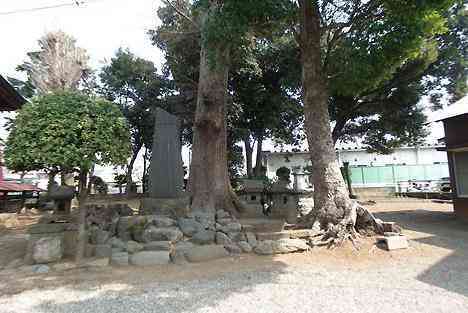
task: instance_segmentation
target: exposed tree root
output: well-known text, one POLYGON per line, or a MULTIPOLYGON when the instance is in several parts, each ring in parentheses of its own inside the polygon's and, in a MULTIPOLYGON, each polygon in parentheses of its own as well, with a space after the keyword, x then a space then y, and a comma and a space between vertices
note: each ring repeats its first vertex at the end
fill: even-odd
MULTIPOLYGON (((314 238, 310 240, 310 246, 326 246, 329 248, 333 248, 341 246, 347 241, 351 241, 355 249, 359 250, 359 238, 361 237, 359 231, 363 231, 367 233, 372 232, 376 234, 383 234, 384 229, 381 221, 375 218, 375 217, 369 210, 352 200, 346 214, 338 224, 328 223, 324 228, 322 224, 323 235, 314 238)), ((316 224, 315 220, 312 224, 316 224)), ((311 224, 309 221, 309 228, 311 224)))

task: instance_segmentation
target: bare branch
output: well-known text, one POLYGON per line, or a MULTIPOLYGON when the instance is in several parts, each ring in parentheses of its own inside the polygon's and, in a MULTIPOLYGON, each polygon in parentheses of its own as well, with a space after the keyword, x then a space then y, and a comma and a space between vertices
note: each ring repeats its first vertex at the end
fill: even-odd
POLYGON ((170 6, 181 16, 190 22, 199 29, 200 28, 198 24, 191 18, 179 8, 169 0, 163 0, 163 2, 170 6))
POLYGON ((61 31, 48 33, 39 40, 40 51, 27 54, 31 60, 22 65, 33 83, 40 93, 45 93, 56 90, 73 89, 78 89, 81 82, 89 76, 91 70, 88 64, 89 57, 84 49, 77 47, 75 39, 61 31))

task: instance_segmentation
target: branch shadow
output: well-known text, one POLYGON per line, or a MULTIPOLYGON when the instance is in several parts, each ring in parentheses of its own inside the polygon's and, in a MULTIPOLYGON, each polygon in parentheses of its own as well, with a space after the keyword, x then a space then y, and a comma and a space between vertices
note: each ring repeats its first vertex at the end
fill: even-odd
POLYGON ((453 212, 420 209, 414 210, 382 212, 374 214, 379 218, 386 221, 393 221, 400 225, 405 229, 423 233, 423 237, 411 239, 415 242, 446 249, 453 251, 452 253, 431 266, 426 270, 419 274, 416 278, 422 282, 442 288, 448 291, 454 292, 462 295, 468 297, 468 225, 458 220, 453 212))
MULTIPOLYGON (((26 312, 95 312, 99 307, 101 312, 171 312, 175 313, 192 312, 209 308, 228 305, 225 301, 231 298, 236 298, 251 293, 258 285, 272 284, 278 281, 279 277, 286 272, 287 264, 270 257, 257 257, 255 261, 251 263, 251 257, 247 257, 247 262, 242 264, 245 260, 231 258, 204 263, 183 265, 170 265, 157 268, 129 268, 91 269, 84 273, 77 273, 69 272, 68 284, 61 283, 67 274, 42 276, 52 282, 50 287, 39 279, 32 283, 36 286, 35 290, 40 289, 41 299, 34 302, 25 304, 26 312), (102 270, 106 271, 104 282, 102 278, 102 270), (98 273, 101 277, 101 282, 95 278, 98 273)), ((19 299, 30 291, 24 291, 13 296, 19 299)))

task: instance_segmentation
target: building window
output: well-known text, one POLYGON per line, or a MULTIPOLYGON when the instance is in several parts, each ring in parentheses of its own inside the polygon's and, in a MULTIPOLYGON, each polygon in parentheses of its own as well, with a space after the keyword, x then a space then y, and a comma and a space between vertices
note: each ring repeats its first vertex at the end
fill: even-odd
POLYGON ((468 152, 457 152, 453 153, 453 157, 455 177, 457 193, 458 197, 468 197, 468 152))
POLYGON ((256 200, 256 196, 254 195, 252 195, 251 198, 252 201, 255 201, 256 200))

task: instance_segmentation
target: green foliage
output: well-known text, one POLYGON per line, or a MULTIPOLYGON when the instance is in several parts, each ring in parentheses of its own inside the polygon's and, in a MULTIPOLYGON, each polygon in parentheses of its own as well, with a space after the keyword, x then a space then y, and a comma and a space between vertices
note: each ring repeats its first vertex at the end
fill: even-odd
POLYGON ((257 1, 247 0, 229 0, 220 2, 207 0, 194 1, 194 7, 201 17, 201 32, 202 44, 206 46, 222 46, 227 50, 233 52, 237 49, 242 49, 248 42, 248 38, 246 35, 253 31, 262 32, 277 26, 279 18, 288 14, 295 5, 288 1, 270 0, 257 1))
MULTIPOLYGON (((441 1, 424 1, 424 4, 417 1, 375 1, 375 8, 367 15, 358 10, 358 17, 362 15, 361 19, 350 20, 350 30, 344 33, 332 49, 327 50, 326 70, 329 76, 331 93, 341 96, 351 96, 364 93, 374 89, 387 80, 391 79, 393 75, 405 62, 417 58, 424 52, 426 40, 437 34, 443 33, 446 29, 443 18, 438 9, 441 1), (404 5, 398 2, 404 2, 404 5)), ((336 17, 327 22, 333 27, 336 22, 336 17)), ((353 9, 342 12, 346 15, 352 15, 353 9)), ((366 6, 363 0, 361 6, 360 10, 365 10, 366 6)))
MULTIPOLYGON (((303 114, 299 91, 299 79, 291 80, 291 72, 300 68, 298 51, 291 47, 290 42, 284 42, 284 38, 273 41, 257 39, 253 47, 249 49, 246 60, 235 63, 230 73, 230 88, 233 95, 234 107, 232 114, 229 118, 234 132, 236 132, 239 139, 247 137, 260 138, 273 138, 277 143, 299 144, 302 140, 300 131, 303 120, 303 114)), ((295 78, 301 76, 297 72, 295 78)))
POLYGON ((91 176, 90 178, 90 182, 93 186, 94 185, 95 190, 100 194, 107 194, 108 192, 108 186, 102 178, 98 176, 91 176))
MULTIPOLYGON (((191 143, 191 127, 196 105, 201 47, 211 35, 210 42, 215 43, 225 36, 233 36, 229 41, 225 41, 231 51, 231 66, 229 82, 229 91, 232 96, 228 103, 228 160, 231 177, 238 176, 243 164, 242 156, 235 144, 247 137, 251 141, 260 139, 273 138, 279 143, 296 144, 301 140, 299 130, 302 123, 302 109, 299 96, 300 70, 298 59, 298 50, 290 44, 293 39, 291 35, 285 36, 279 35, 285 30, 284 24, 273 22, 272 16, 253 19, 252 7, 259 12, 265 7, 266 3, 248 3, 228 1, 223 7, 216 12, 226 17, 237 5, 243 12, 234 13, 242 15, 238 18, 243 21, 248 21, 249 25, 239 25, 233 15, 223 22, 221 16, 205 22, 205 30, 213 29, 214 33, 205 35, 203 28, 200 33, 195 25, 183 18, 170 6, 161 7, 158 12, 162 25, 150 32, 154 44, 164 51, 166 58, 165 72, 173 77, 179 94, 176 100, 181 112, 187 127, 184 127, 184 138, 186 142, 191 143), (219 23, 236 23, 236 34, 232 34, 226 29, 215 30, 214 24, 219 23), (272 39, 263 40, 263 33, 272 39), (253 32, 242 33, 249 27, 253 32), (233 42, 235 36, 238 43, 233 42)), ((178 1, 180 8, 198 24, 202 24, 202 17, 206 3, 198 2, 193 8, 188 1, 178 1)), ((275 6, 269 9, 285 12, 285 2, 278 7, 281 1, 269 2, 275 6)))
POLYGON ((446 40, 442 40, 447 32, 452 33, 454 28, 446 22, 447 9, 453 1, 353 1, 346 5, 335 7, 336 1, 324 2, 320 12, 324 23, 323 68, 327 76, 330 95, 330 114, 335 123, 333 134, 334 139, 346 142, 358 139, 371 150, 386 153, 403 144, 419 144, 427 135, 425 114, 419 103, 423 97, 434 93, 434 87, 452 79, 440 69, 431 71, 434 63, 451 64, 455 60, 447 54, 441 56, 441 47, 453 46, 446 40))
POLYGON ((34 98, 31 103, 24 105, 13 122, 4 153, 6 166, 16 171, 27 171, 38 170, 70 172, 74 170, 89 170, 93 164, 104 165, 114 164, 118 165, 125 164, 129 154, 129 133, 127 124, 118 107, 107 101, 99 98, 95 99, 76 92, 63 91, 34 98))
POLYGON ((437 60, 430 65, 426 72, 426 78, 424 81, 424 86, 426 90, 430 91, 430 97, 435 109, 441 108, 441 100, 448 95, 449 102, 454 102, 464 97, 468 91, 467 80, 468 82, 468 66, 467 62, 468 44, 468 10, 466 6, 466 1, 461 0, 457 0, 444 14, 448 31, 435 37, 435 42, 437 45, 437 60))
POLYGON ((279 167, 276 172, 276 176, 277 176, 279 180, 286 181, 290 182, 290 177, 291 171, 289 168, 285 167, 279 167))
POLYGON ((15 88, 15 90, 19 92, 23 97, 28 99, 34 96, 36 92, 36 89, 33 84, 30 78, 29 78, 25 81, 20 80, 12 77, 8 77, 7 79, 11 85, 15 88))
POLYGON ((152 144, 154 123, 154 118, 152 111, 156 106, 165 107, 164 97, 170 90, 170 84, 169 80, 158 74, 155 65, 151 62, 135 56, 129 50, 119 49, 111 60, 110 63, 103 67, 100 76, 101 86, 99 93, 107 99, 116 103, 120 108, 127 120, 130 127, 132 146, 132 150, 134 154, 138 153, 143 145, 151 149, 152 144))
POLYGON ((241 173, 244 167, 244 163, 243 150, 242 148, 234 144, 231 144, 228 150, 228 167, 229 175, 231 179, 235 180, 241 177, 241 173))

